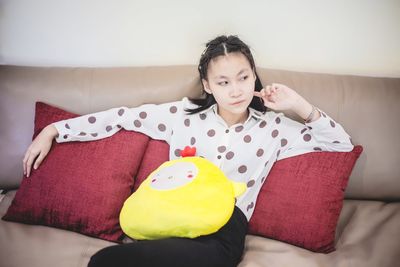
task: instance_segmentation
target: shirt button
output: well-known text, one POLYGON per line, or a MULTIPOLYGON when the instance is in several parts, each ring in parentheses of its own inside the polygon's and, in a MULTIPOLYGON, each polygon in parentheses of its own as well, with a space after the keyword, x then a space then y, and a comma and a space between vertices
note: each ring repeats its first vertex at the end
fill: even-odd
POLYGON ((226 128, 225 133, 229 133, 229 129, 227 129, 226 128))
POLYGON ((221 155, 218 155, 217 158, 220 159, 221 159, 221 155))

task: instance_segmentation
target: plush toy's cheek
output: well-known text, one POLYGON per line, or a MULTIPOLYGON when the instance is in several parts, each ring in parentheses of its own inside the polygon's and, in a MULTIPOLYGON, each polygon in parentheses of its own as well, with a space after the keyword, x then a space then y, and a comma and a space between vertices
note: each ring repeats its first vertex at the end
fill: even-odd
POLYGON ((153 175, 150 185, 152 189, 159 190, 169 190, 184 186, 193 181, 197 176, 199 172, 195 164, 188 162, 177 162, 175 164, 161 168, 158 172, 153 175))

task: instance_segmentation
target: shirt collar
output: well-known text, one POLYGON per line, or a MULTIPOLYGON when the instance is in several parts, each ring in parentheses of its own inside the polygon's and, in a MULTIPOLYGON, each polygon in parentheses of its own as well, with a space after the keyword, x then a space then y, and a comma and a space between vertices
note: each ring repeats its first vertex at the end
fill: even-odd
MULTIPOLYGON (((267 119, 264 113, 261 112, 256 110, 253 108, 249 107, 249 115, 245 122, 242 124, 246 124, 251 118, 255 118, 257 120, 262 120, 266 121, 267 119)), ((210 112, 211 110, 214 114, 218 115, 217 110, 217 105, 216 103, 214 104, 208 108, 198 113, 203 114, 205 114, 210 112)))

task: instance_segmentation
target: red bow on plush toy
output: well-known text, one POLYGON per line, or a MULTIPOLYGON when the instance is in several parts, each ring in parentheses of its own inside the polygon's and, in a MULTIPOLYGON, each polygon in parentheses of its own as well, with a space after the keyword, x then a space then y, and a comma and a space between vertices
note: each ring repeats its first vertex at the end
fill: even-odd
POLYGON ((191 157, 195 156, 196 152, 196 147, 185 146, 185 147, 180 153, 182 157, 191 157))

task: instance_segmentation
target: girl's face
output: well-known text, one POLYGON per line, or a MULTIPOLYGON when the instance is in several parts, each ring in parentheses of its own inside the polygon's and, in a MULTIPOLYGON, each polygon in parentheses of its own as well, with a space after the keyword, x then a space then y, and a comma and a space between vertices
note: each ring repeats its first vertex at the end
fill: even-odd
POLYGON ((203 79, 202 82, 207 93, 213 94, 218 106, 218 113, 225 121, 229 126, 246 120, 248 115, 248 107, 251 102, 254 95, 255 83, 255 74, 246 56, 239 52, 233 52, 226 55, 216 57, 211 60, 208 66, 207 74, 208 80, 203 79))

